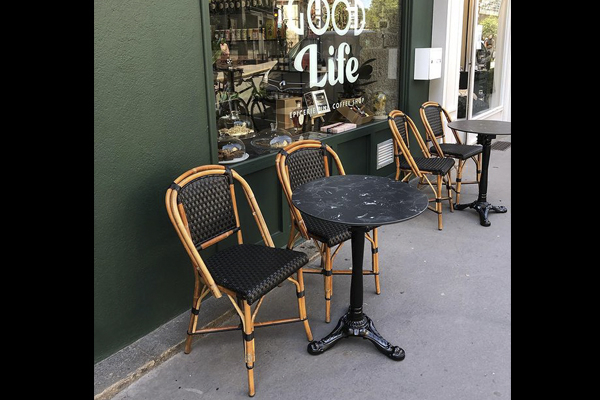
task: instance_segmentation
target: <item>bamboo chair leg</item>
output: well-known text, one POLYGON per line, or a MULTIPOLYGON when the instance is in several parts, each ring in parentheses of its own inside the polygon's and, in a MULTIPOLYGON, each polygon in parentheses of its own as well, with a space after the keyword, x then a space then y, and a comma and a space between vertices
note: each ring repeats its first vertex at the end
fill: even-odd
POLYGON ((437 175, 437 184, 436 205, 436 210, 438 214, 438 230, 443 230, 442 213, 441 195, 442 191, 442 175, 437 175))
POLYGON ((250 304, 246 301, 244 301, 244 333, 245 355, 245 360, 248 376, 248 394, 251 398, 255 395, 254 374, 255 353, 254 338, 254 324, 252 318, 252 313, 250 304))
POLYGON ((372 232, 372 236, 373 241, 372 246, 372 272, 374 273, 376 290, 376 294, 381 294, 379 275, 378 249, 377 228, 374 228, 372 232))
POLYGON ((313 339, 312 333, 308 322, 306 308, 305 297, 305 293, 302 268, 297 271, 297 280, 299 285, 297 289, 298 304, 299 310, 299 315, 301 320, 303 320, 304 326, 306 333, 308 341, 312 341, 313 339))
POLYGON ((330 314, 332 290, 332 275, 331 268, 332 270, 331 259, 331 251, 330 247, 324 244, 325 248, 324 263, 324 268, 325 272, 324 279, 324 283, 326 306, 326 315, 325 322, 329 323, 331 320, 331 314, 330 314))
POLYGON ((198 316, 194 311, 196 309, 199 314, 199 307, 200 291, 201 283, 196 275, 195 284, 193 298, 193 302, 192 309, 190 313, 190 318, 184 352, 185 354, 189 354, 191 351, 192 340, 193 338, 192 331, 193 333, 197 324, 198 316))

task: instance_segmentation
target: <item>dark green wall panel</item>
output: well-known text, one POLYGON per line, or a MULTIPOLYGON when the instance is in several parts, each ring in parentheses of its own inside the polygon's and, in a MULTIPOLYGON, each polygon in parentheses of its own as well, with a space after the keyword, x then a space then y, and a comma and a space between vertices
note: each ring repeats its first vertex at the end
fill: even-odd
MULTIPOLYGON (((420 106, 429 99, 429 80, 414 80, 414 56, 416 48, 431 48, 432 38, 433 8, 434 0, 404 0, 400 3, 402 8, 401 17, 401 40, 400 63, 403 67, 400 71, 400 84, 399 109, 406 113, 413 121, 417 127, 421 136, 425 138, 425 129, 421 121, 419 113, 420 106)), ((416 142, 411 142, 411 154, 416 157, 423 156, 416 142)))
POLYGON ((202 42, 199 4, 198 0, 144 0, 132 1, 104 0, 94 2, 94 311, 94 362, 99 361, 170 320, 189 306, 193 285, 193 278, 191 265, 168 218, 164 203, 165 190, 171 181, 187 169, 210 161, 209 123, 202 42))

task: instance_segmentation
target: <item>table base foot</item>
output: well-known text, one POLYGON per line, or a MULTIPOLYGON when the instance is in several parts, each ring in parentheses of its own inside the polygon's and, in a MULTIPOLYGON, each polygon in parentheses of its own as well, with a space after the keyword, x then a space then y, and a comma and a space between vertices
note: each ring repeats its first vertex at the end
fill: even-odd
POLYGON ((491 224, 488 218, 488 214, 490 210, 499 213, 507 213, 507 208, 503 206, 495 206, 487 202, 477 201, 473 202, 468 204, 455 204, 454 208, 458 210, 463 210, 467 208, 475 209, 478 213, 480 218, 480 224, 483 226, 490 226, 491 224))
POLYGON ((378 350, 393 360, 400 361, 405 358, 405 353, 403 349, 398 346, 393 346, 379 334, 370 318, 363 314, 363 318, 357 322, 350 319, 350 312, 341 317, 333 331, 320 340, 310 342, 307 348, 308 352, 313 355, 318 355, 323 353, 335 345, 340 339, 352 336, 370 340, 378 350))

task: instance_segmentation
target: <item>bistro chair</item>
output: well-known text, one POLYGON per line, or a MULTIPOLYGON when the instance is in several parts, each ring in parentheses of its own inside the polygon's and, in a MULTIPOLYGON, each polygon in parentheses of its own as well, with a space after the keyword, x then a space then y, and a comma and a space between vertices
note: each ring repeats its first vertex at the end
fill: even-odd
POLYGON ((407 182, 412 174, 419 179, 418 187, 425 182, 432 190, 434 194, 434 198, 430 198, 428 202, 435 202, 435 209, 430 206, 428 208, 438 214, 438 229, 443 230, 442 211, 442 201, 448 200, 451 212, 454 210, 452 200, 450 171, 456 162, 451 158, 432 157, 426 146, 424 141, 411 118, 399 110, 392 110, 388 116, 388 120, 393 136, 395 161, 396 165, 396 174, 395 179, 399 180, 401 173, 405 174, 401 181, 407 182), (412 157, 410 150, 409 130, 412 131, 412 135, 417 142, 424 157, 412 157), (447 196, 442 197, 442 182, 446 185, 447 191, 447 196), (437 178, 435 184, 430 181, 427 175, 435 175, 437 178))
POLYGON ((429 148, 430 153, 435 156, 442 157, 450 157, 455 159, 459 162, 456 168, 457 172, 455 189, 456 193, 456 204, 460 203, 460 196, 461 184, 478 184, 480 180, 481 169, 482 145, 463 145, 455 129, 451 129, 455 139, 456 143, 446 143, 446 137, 444 132, 443 117, 447 123, 452 122, 451 118, 446 110, 438 102, 425 102, 420 109, 420 115, 426 130, 426 143, 432 142, 433 145, 429 148), (476 181, 470 181, 462 182, 462 175, 463 169, 468 159, 472 159, 476 166, 476 181), (437 142, 441 139, 442 143, 437 142))
POLYGON ((242 329, 248 381, 248 395, 255 396, 254 380, 255 353, 254 328, 292 322, 303 322, 308 341, 313 340, 306 314, 302 268, 308 261, 307 254, 289 249, 275 248, 268 229, 251 189, 245 180, 233 170, 219 165, 208 165, 189 170, 177 178, 169 187, 166 194, 166 207, 171 221, 192 262, 195 280, 193 300, 184 353, 189 354, 193 335, 242 329), (260 322, 254 321, 266 294, 287 280, 295 284, 299 317, 260 322), (210 293, 217 299, 226 294, 241 319, 240 325, 197 329, 198 317, 203 298, 210 293), (244 244, 235 194, 234 182, 242 188, 263 240, 265 244, 244 244), (206 258, 201 255, 202 251, 230 236, 236 235, 238 243, 219 250, 206 258), (297 280, 291 277, 297 272, 297 280), (250 307, 256 303, 253 311, 250 307))
MULTIPOLYGON (((293 190, 300 185, 322 177, 330 176, 329 156, 334 161, 338 174, 345 175, 344 169, 338 156, 330 147, 316 140, 302 140, 293 143, 282 149, 276 157, 276 165, 277 173, 289 206, 292 224, 287 248, 292 249, 297 239, 301 236, 307 240, 313 240, 319 250, 321 258, 320 269, 310 268, 304 268, 304 273, 318 273, 324 275, 324 287, 326 304, 325 321, 331 322, 331 303, 333 279, 332 275, 351 275, 352 270, 332 270, 333 261, 344 243, 351 238, 350 226, 339 223, 333 223, 318 219, 301 212, 291 203, 293 190)), ((377 228, 370 227, 365 235, 371 244, 372 250, 372 270, 363 270, 363 275, 375 275, 376 294, 380 293, 377 228)))

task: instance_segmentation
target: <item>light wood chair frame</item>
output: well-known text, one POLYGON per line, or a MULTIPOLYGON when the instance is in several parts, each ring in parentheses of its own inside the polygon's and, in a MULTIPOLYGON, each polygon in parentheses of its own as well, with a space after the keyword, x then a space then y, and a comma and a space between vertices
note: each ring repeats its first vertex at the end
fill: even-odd
MULTIPOLYGON (((307 240, 313 240, 320 253, 321 261, 321 269, 303 267, 305 273, 324 274, 324 288, 326 304, 325 321, 329 323, 331 319, 331 298, 333 294, 333 275, 352 275, 352 270, 341 270, 332 268, 335 257, 345 242, 340 243, 333 251, 326 243, 320 241, 315 237, 309 234, 301 214, 291 201, 292 192, 286 160, 289 154, 302 149, 312 148, 324 150, 323 157, 326 176, 330 176, 328 154, 333 159, 339 175, 346 175, 343 166, 337 154, 331 147, 316 140, 303 140, 292 143, 284 148, 285 153, 279 153, 276 157, 276 170, 290 209, 291 227, 287 248, 292 249, 300 236, 307 240)), ((377 227, 365 234, 365 238, 370 242, 372 251, 372 269, 363 269, 363 275, 374 275, 376 294, 381 294, 379 274, 378 236, 377 227)))
POLYGON ((201 251, 206 248, 223 240, 231 235, 236 234, 238 244, 243 244, 242 231, 240 225, 234 187, 234 181, 239 182, 243 190, 265 245, 275 247, 267 226, 251 189, 245 180, 236 172, 220 165, 207 165, 192 169, 179 176, 168 189, 166 195, 166 206, 169 217, 192 262, 195 280, 192 306, 184 353, 190 354, 193 336, 203 334, 236 330, 242 330, 244 341, 244 358, 247 370, 248 384, 248 394, 251 398, 255 394, 254 375, 255 355, 254 332, 255 328, 295 322, 303 322, 308 342, 313 340, 307 316, 304 292, 304 283, 302 267, 297 272, 297 279, 288 276, 287 280, 295 284, 298 304, 299 317, 257 322, 255 319, 266 295, 260 298, 254 306, 254 311, 248 302, 237 298, 236 293, 222 286, 216 284, 192 240, 185 211, 182 204, 178 204, 178 194, 180 189, 190 182, 203 176, 228 174, 231 170, 230 192, 233 203, 233 208, 237 227, 201 244, 201 251), (235 326, 226 326, 197 329, 201 301, 210 293, 218 299, 225 293, 239 316, 241 323, 235 326))
MULTIPOLYGON (((435 147, 437 152, 437 156, 442 157, 453 157, 444 154, 438 141, 441 139, 443 144, 447 143, 446 140, 446 135, 436 136, 425 113, 425 107, 438 107, 440 114, 440 119, 445 118, 446 124, 453 121, 452 120, 449 114, 439 103, 430 101, 422 104, 420 108, 420 116, 426 130, 426 144, 432 142, 435 147)), ((456 204, 460 203, 460 193, 462 184, 479 184, 481 173, 482 151, 478 155, 469 158, 476 164, 476 181, 462 181, 462 173, 467 160, 456 159, 457 163, 455 166, 456 170, 456 180, 452 183, 456 193, 456 204)), ((449 127, 448 128, 452 131, 456 144, 463 144, 456 130, 449 127)))
POLYGON ((434 197, 427 200, 430 202, 435 202, 435 208, 428 206, 428 209, 434 212, 438 215, 438 230, 443 230, 442 209, 442 202, 448 199, 451 213, 454 209, 452 198, 452 192, 453 188, 451 184, 450 172, 444 175, 438 174, 436 182, 432 183, 427 176, 433 174, 431 171, 421 170, 418 166, 410 151, 410 130, 415 138, 424 157, 429 158, 433 158, 426 145, 417 128, 411 118, 400 110, 393 110, 388 115, 388 122, 393 135, 394 149, 394 155, 396 167, 396 171, 395 180, 399 180, 401 173, 405 174, 401 181, 407 182, 412 175, 419 178, 418 189, 425 181, 434 193, 434 197), (404 117, 404 126, 406 134, 406 143, 401 135, 394 119, 396 117, 404 117), (400 158, 403 154, 411 168, 403 170, 400 166, 400 158), (442 196, 442 186, 445 185, 447 190, 447 196, 442 196))

